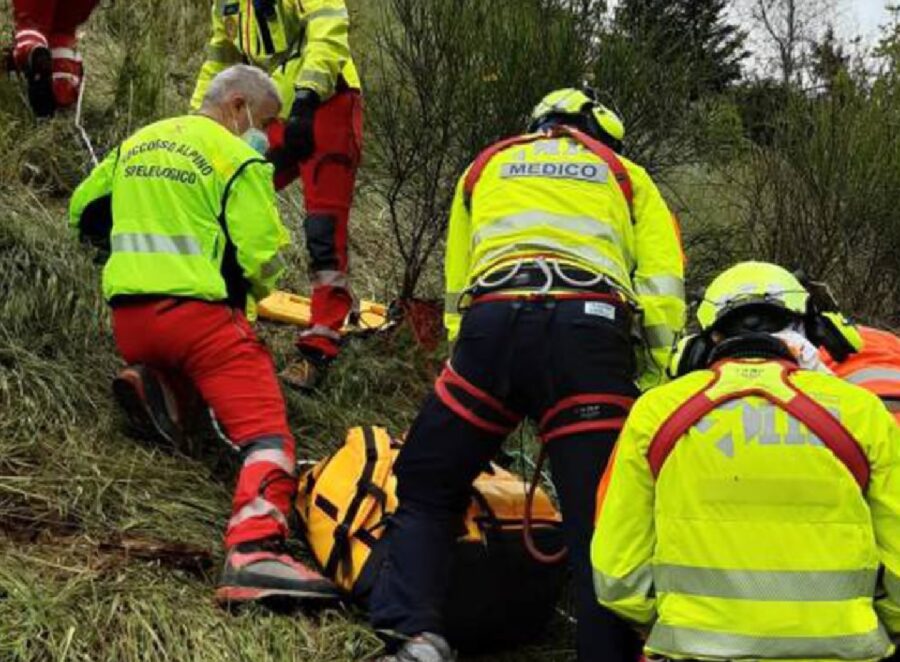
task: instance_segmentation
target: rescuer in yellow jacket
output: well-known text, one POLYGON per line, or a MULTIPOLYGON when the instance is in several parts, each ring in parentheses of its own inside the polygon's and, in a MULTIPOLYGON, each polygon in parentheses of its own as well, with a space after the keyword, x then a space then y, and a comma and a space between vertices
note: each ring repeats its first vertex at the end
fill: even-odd
MULTIPOLYGON (((532 124, 537 133, 506 140, 487 149, 458 182, 449 225, 445 264, 446 281, 445 320, 451 342, 457 336, 461 320, 460 305, 464 306, 479 283, 493 283, 517 265, 543 260, 556 275, 557 265, 591 273, 622 295, 638 312, 636 328, 641 385, 645 387, 660 383, 673 342, 684 323, 685 309, 683 275, 684 260, 677 222, 646 171, 618 153, 625 130, 619 119, 607 108, 595 121, 606 136, 608 158, 598 154, 566 129, 583 130, 581 135, 595 133, 584 120, 568 125, 552 124, 553 118, 563 113, 579 118, 579 110, 592 102, 581 90, 567 89, 549 95, 535 111, 534 118, 550 118, 532 124)), ((557 280, 549 285, 570 289, 572 284, 557 280)), ((500 286, 515 285, 514 278, 500 286)))
POLYGON ((724 272, 710 284, 697 313, 706 349, 695 353, 697 369, 637 400, 598 491, 596 532, 592 547, 595 591, 600 602, 636 624, 647 636, 647 655, 676 659, 733 660, 737 659, 876 660, 892 654, 891 637, 900 633, 900 430, 876 395, 827 373, 800 369, 785 342, 774 335, 788 329, 802 334, 812 323, 808 292, 788 271, 767 263, 743 263, 724 272))
POLYGON ((261 71, 240 64, 221 73, 211 82, 198 114, 162 120, 138 131, 107 157, 75 191, 70 206, 70 223, 81 234, 111 251, 103 273, 103 292, 112 310, 113 331, 119 352, 129 365, 114 382, 114 394, 133 419, 172 443, 179 441, 187 399, 183 396, 195 388, 242 459, 225 538, 227 557, 216 599, 224 604, 270 597, 331 599, 338 596, 334 584, 290 556, 284 546, 295 488, 295 442, 287 421, 284 401, 269 353, 249 325, 243 311, 247 293, 265 297, 286 269, 280 252, 290 241, 278 214, 270 164, 262 157, 266 149, 265 127, 278 114, 281 103, 272 81, 261 71))
POLYGON ((268 156, 275 166, 274 178, 276 189, 282 189, 300 176, 307 210, 304 224, 313 290, 310 328, 297 337, 298 356, 281 375, 287 384, 304 390, 316 387, 340 349, 340 330, 353 304, 348 281, 348 223, 362 147, 362 103, 359 77, 350 53, 348 12, 344 0, 213 0, 212 5, 212 36, 190 105, 197 110, 211 79, 226 67, 243 61, 270 74, 281 92, 283 122, 272 122, 268 128, 270 147, 268 156))
POLYGON ((446 323, 455 344, 452 356, 411 430, 397 461, 399 508, 391 520, 387 561, 369 603, 375 628, 407 637, 397 659, 450 659, 441 615, 453 536, 462 520, 473 480, 522 419, 536 421, 552 466, 577 593, 578 658, 585 661, 634 662, 640 645, 626 624, 596 603, 592 592, 589 547, 593 526, 593 494, 623 420, 638 392, 635 382, 639 371, 647 384, 658 382, 674 337, 684 324, 683 261, 675 220, 645 171, 618 154, 625 131, 619 118, 581 89, 565 89, 549 94, 533 111, 531 133, 500 142, 484 151, 461 177, 452 211, 445 264, 448 294, 446 323))

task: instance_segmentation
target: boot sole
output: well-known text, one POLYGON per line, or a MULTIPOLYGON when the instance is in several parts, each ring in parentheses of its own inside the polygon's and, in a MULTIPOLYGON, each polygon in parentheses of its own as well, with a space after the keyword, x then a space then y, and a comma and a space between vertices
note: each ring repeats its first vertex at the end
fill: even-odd
POLYGON ((52 56, 49 48, 38 46, 31 52, 29 64, 26 71, 26 77, 28 84, 28 99, 34 113, 37 117, 50 117, 55 113, 56 105, 52 85, 52 56))
MULTIPOLYGON (((143 398, 136 385, 130 381, 122 378, 116 378, 113 383, 113 393, 116 400, 125 413, 133 430, 140 436, 144 438, 160 438, 168 444, 175 445, 177 441, 174 432, 159 422, 144 403, 145 399, 153 397, 154 393, 144 393, 143 398)), ((161 399, 163 394, 157 394, 161 399)))
POLYGON ((309 600, 339 602, 341 597, 333 591, 310 589, 294 590, 267 588, 258 588, 225 586, 217 589, 215 595, 216 602, 223 606, 240 604, 258 601, 270 598, 286 598, 305 601, 309 600))

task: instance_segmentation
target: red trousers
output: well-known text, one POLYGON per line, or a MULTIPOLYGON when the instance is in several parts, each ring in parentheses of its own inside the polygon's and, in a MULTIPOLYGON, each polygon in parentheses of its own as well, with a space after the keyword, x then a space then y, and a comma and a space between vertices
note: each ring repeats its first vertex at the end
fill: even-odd
MULTIPOLYGON (((353 199, 356 175, 361 158, 363 110, 361 95, 358 90, 345 90, 335 94, 317 109, 314 124, 315 151, 311 157, 294 168, 277 173, 275 181, 276 188, 280 190, 299 177, 302 181, 307 215, 304 224, 313 288, 311 308, 311 327, 298 338, 298 348, 329 358, 336 356, 339 350, 340 330, 352 306, 348 280, 348 250, 347 243, 349 215, 353 199)), ((273 147, 278 147, 284 133, 276 128, 269 133, 273 147)))
POLYGON ((55 34, 61 34, 74 37, 77 27, 86 21, 95 7, 99 4, 99 0, 13 0, 13 6, 16 30, 35 30, 48 37, 55 34))
POLYGON ((243 461, 233 500, 232 514, 225 536, 226 548, 247 541, 288 534, 287 521, 296 487, 294 477, 295 443, 287 423, 285 406, 272 359, 241 312, 226 305, 179 299, 162 298, 114 307, 112 316, 115 340, 122 356, 130 364, 142 364, 155 368, 173 382, 189 380, 212 409, 224 431, 241 452, 243 461))
POLYGON ((83 74, 80 55, 76 51, 76 30, 82 23, 86 22, 94 8, 99 4, 99 0, 13 0, 13 5, 16 30, 16 44, 14 52, 17 67, 24 68, 31 50, 37 46, 48 47, 52 50, 53 84, 54 97, 59 106, 69 106, 75 103, 83 74))

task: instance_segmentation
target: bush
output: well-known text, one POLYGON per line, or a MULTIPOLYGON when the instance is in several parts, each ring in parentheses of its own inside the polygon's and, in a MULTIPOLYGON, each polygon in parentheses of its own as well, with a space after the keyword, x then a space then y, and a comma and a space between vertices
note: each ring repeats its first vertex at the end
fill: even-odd
MULTIPOLYGON (((383 207, 401 263, 397 275, 401 297, 412 297, 433 253, 443 239, 456 179, 481 149, 502 137, 523 131, 529 110, 550 90, 581 81, 586 53, 574 13, 550 0, 385 0, 375 37, 374 54, 367 59, 366 78, 371 86, 367 104, 369 182, 374 199, 383 207)), ((429 293, 435 294, 438 280, 435 276, 429 293)))
POLYGON ((739 224, 745 236, 744 256, 772 260, 793 269, 801 269, 807 276, 830 283, 846 310, 868 321, 895 325, 900 323, 900 226, 897 222, 896 201, 900 195, 900 106, 895 87, 876 84, 872 87, 843 73, 829 93, 814 98, 794 94, 777 118, 773 137, 766 145, 750 147, 748 156, 731 172, 739 224))

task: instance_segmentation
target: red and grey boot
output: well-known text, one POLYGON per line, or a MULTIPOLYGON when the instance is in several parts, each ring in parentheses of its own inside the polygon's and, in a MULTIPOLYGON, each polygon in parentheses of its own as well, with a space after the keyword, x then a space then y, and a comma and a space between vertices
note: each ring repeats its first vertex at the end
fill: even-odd
POLYGON ((77 38, 73 35, 55 34, 50 36, 49 42, 52 56, 52 84, 53 94, 57 107, 62 108, 70 107, 77 102, 83 78, 83 66, 82 57, 77 48, 77 38))
POLYGON ((160 373, 144 365, 126 366, 113 381, 113 392, 115 398, 128 417, 133 430, 143 437, 157 436, 172 445, 180 444, 184 433, 177 400, 171 388, 160 373))
POLYGON ((49 117, 53 115, 56 107, 53 91, 52 59, 51 52, 47 38, 40 31, 29 29, 23 29, 16 32, 13 60, 16 70, 24 76, 27 82, 29 103, 36 117, 49 117))
POLYGON ((295 600, 336 601, 341 598, 340 591, 334 583, 289 555, 282 540, 275 537, 260 541, 251 541, 237 544, 228 551, 219 587, 216 592, 216 601, 223 606, 233 605, 270 598, 285 598, 295 600))

